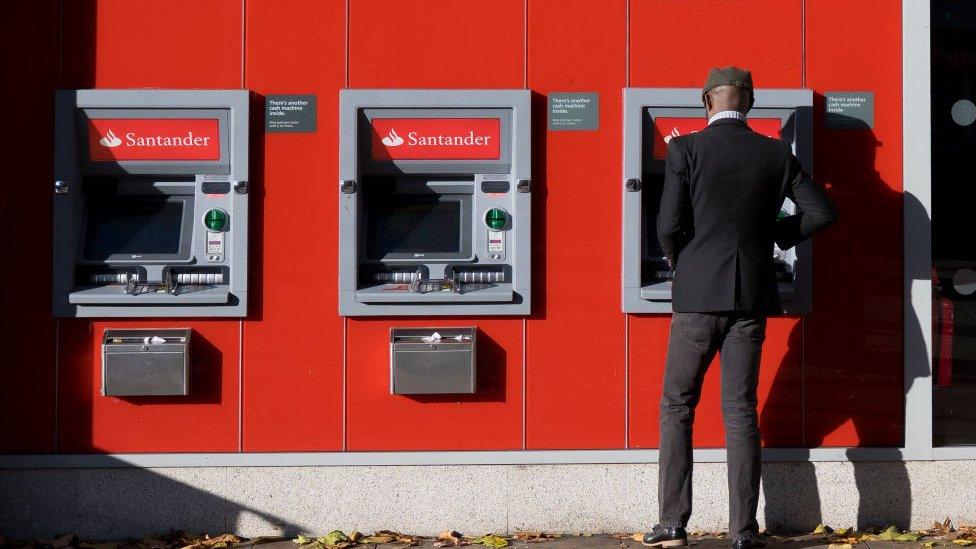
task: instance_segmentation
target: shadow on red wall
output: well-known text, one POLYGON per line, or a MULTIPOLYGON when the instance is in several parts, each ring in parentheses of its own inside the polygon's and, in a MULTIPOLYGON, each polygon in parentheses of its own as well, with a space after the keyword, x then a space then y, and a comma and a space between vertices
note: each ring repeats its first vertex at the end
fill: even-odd
MULTIPOLYGON (((901 225, 903 217, 910 227, 927 228, 930 220, 915 198, 892 190, 875 169, 877 147, 901 145, 881 143, 867 127, 850 130, 824 130, 828 135, 821 152, 828 158, 817 158, 817 180, 825 183, 840 212, 838 225, 815 240, 815 310, 809 322, 797 325, 789 339, 787 362, 802 354, 804 366, 804 408, 803 439, 805 448, 830 446, 830 435, 847 424, 852 425, 861 448, 847 448, 846 457, 851 461, 854 487, 850 495, 858 498, 857 529, 894 525, 909 528, 912 505, 907 468, 896 449, 887 456, 866 452, 864 446, 903 446, 903 396, 915 380, 928 375, 928 371, 910 371, 905 381, 903 349, 923 349, 921 327, 916 324, 904 331, 902 304, 910 289, 903 283, 901 225)), ((830 517, 823 517, 817 485, 817 465, 809 461, 789 464, 788 472, 771 463, 763 472, 766 528, 772 531, 782 530, 785 524, 810 531, 830 517)), ((788 403, 790 380, 776 378, 761 416, 761 424, 773 427, 763 429, 763 439, 768 447, 791 434, 776 430, 775 411, 788 403)), ((909 271, 915 279, 927 279, 929 267, 909 264, 909 271)), ((925 356, 908 361, 912 365, 928 364, 925 356)), ((818 112, 823 112, 823 95, 817 95, 818 112)))

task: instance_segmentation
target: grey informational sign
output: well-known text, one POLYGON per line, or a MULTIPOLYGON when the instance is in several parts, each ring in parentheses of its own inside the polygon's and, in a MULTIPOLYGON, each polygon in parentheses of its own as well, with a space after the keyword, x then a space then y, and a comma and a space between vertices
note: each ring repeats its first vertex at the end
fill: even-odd
POLYGON ((316 95, 267 95, 266 100, 266 132, 285 132, 308 133, 316 131, 316 95))
POLYGON ((829 91, 825 94, 825 124, 828 129, 874 129, 874 92, 868 91, 829 91))
POLYGON ((599 130, 599 94, 586 92, 554 92, 549 95, 548 104, 548 127, 549 131, 574 130, 599 130))

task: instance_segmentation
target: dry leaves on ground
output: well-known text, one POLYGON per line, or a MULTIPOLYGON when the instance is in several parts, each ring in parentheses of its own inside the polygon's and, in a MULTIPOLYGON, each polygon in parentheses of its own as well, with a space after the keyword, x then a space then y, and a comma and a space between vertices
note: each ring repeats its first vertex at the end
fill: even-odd
POLYGON ((464 536, 458 532, 451 530, 445 530, 438 535, 437 540, 433 543, 434 547, 453 547, 470 545, 470 541, 464 538, 464 536))
POLYGON ((385 530, 377 532, 370 536, 364 536, 358 532, 353 532, 346 534, 340 530, 334 530, 327 535, 314 538, 304 535, 300 535, 291 541, 305 549, 345 549, 356 545, 396 543, 411 546, 419 545, 423 538, 417 536, 413 536, 385 530))
POLYGON ((201 537, 183 536, 179 539, 182 549, 225 549, 242 541, 242 539, 232 534, 225 534, 211 538, 208 536, 201 537))
POLYGON ((554 534, 542 532, 528 531, 517 531, 513 537, 513 540, 531 543, 548 541, 554 539, 560 538, 562 534, 554 534))

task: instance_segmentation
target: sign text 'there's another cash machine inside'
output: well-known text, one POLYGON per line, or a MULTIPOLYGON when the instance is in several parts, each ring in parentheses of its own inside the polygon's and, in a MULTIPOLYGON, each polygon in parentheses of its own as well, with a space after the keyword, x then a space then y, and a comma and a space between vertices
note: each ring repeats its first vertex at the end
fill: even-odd
MULTIPOLYGON (((663 185, 667 145, 671 138, 702 130, 706 126, 700 88, 626 88, 624 94, 622 310, 629 313, 671 313, 671 289, 673 274, 658 243, 655 226, 663 185)), ((812 166, 812 91, 800 89, 756 89, 754 107, 748 114, 748 124, 756 132, 789 142, 805 170, 810 174, 812 166)), ((811 243, 807 241, 789 250, 773 249, 780 298, 784 314, 810 313, 812 305, 811 243)), ((797 207, 787 198, 781 208, 780 216, 793 215, 797 207)))

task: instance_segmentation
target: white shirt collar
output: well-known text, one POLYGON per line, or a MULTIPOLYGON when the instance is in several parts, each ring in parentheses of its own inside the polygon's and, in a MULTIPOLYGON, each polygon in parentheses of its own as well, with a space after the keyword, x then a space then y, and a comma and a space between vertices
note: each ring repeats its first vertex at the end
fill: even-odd
POLYGON ((745 122, 747 118, 746 115, 738 111, 732 110, 728 110, 726 111, 722 111, 715 114, 708 119, 708 124, 710 124, 717 120, 724 119, 736 119, 745 122))

